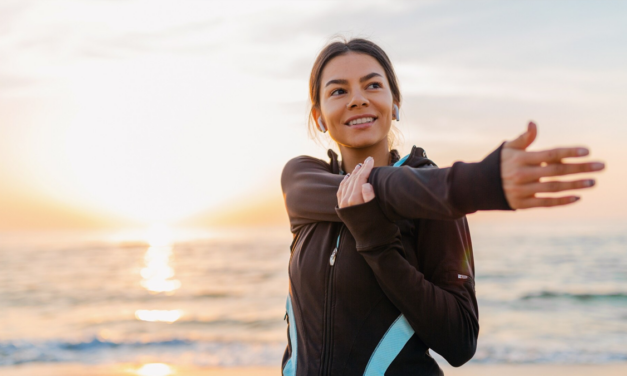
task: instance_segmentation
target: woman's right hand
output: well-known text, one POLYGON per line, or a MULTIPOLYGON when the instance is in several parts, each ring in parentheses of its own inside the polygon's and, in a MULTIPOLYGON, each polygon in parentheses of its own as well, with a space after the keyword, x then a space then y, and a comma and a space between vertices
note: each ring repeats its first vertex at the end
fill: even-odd
POLYGON ((530 122, 527 131, 514 140, 506 142, 501 151, 501 174, 504 192, 509 205, 513 209, 521 209, 537 207, 548 207, 564 205, 576 202, 579 198, 578 196, 549 197, 536 197, 536 193, 551 192, 589 188, 595 185, 595 180, 588 179, 569 181, 556 180, 541 182, 542 178, 555 176, 570 175, 579 173, 600 171, 606 167, 602 162, 571 163, 563 163, 561 159, 581 157, 589 154, 588 149, 581 147, 560 148, 531 152, 525 149, 536 139, 537 131, 536 123, 530 122))
POLYGON ((367 181, 374 165, 374 160, 372 157, 368 157, 364 162, 357 165, 352 173, 347 174, 341 182, 337 192, 338 207, 343 208, 360 204, 371 201, 375 198, 374 188, 367 181))

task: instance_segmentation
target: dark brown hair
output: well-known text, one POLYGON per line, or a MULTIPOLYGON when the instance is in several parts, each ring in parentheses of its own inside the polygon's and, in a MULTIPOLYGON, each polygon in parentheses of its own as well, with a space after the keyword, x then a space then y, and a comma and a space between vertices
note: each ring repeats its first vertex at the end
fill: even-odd
MULTIPOLYGON (((352 52, 366 54, 376 59, 385 71, 391 90, 394 102, 400 105, 401 101, 401 95, 397 79, 391 61, 385 52, 377 45, 371 41, 360 38, 355 38, 348 40, 344 39, 340 41, 333 42, 324 47, 317 57, 312 68, 309 83, 309 93, 311 104, 309 116, 309 129, 311 137, 316 138, 317 133, 316 122, 313 118, 313 108, 320 108, 320 100, 321 78, 322 72, 328 62, 334 58, 352 52)), ((393 125, 389 145, 391 148, 398 131, 393 125)))

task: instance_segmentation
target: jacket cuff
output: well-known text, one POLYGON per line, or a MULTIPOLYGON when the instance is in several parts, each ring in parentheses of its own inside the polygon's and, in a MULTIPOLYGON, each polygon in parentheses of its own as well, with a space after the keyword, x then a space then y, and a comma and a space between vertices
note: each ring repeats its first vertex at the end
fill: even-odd
POLYGON ((358 251, 365 251, 393 242, 400 233, 396 224, 388 219, 379 206, 377 198, 367 202, 362 204, 341 208, 336 207, 335 209, 339 217, 348 228, 355 239, 356 243, 356 247, 358 251))
POLYGON ((458 208, 465 213, 472 213, 478 210, 513 210, 508 203, 503 188, 501 173, 501 151, 504 145, 504 141, 500 146, 481 161, 477 163, 466 163, 456 162, 452 168, 454 172, 456 180, 467 182, 467 185, 461 186, 457 189, 453 195, 452 200, 458 208))

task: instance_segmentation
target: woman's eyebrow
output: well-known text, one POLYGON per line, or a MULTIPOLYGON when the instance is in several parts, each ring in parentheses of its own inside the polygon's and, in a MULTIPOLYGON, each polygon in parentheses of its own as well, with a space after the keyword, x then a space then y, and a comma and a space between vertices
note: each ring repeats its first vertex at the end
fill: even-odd
MULTIPOLYGON (((344 85, 348 84, 348 80, 344 79, 332 79, 334 80, 329 80, 325 85, 325 87, 330 86, 328 85, 335 84, 344 85)), ((382 75, 378 73, 374 72, 360 78, 360 83, 368 80, 374 77, 382 77, 382 75)))
POLYGON ((337 84, 344 85, 348 84, 348 81, 344 79, 335 79, 328 81, 325 86, 326 87, 332 84, 337 84))
POLYGON ((360 83, 368 80, 372 78, 377 76, 382 77, 379 73, 373 72, 361 78, 360 79, 360 83))

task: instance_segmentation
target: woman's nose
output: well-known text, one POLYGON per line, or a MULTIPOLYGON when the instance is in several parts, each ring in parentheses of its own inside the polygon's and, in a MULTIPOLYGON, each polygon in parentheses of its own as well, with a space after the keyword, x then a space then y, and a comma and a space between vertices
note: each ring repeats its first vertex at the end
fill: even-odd
POLYGON ((347 108, 350 109, 363 107, 361 106, 367 107, 369 104, 368 100, 362 95, 360 93, 356 93, 347 104, 347 108))

